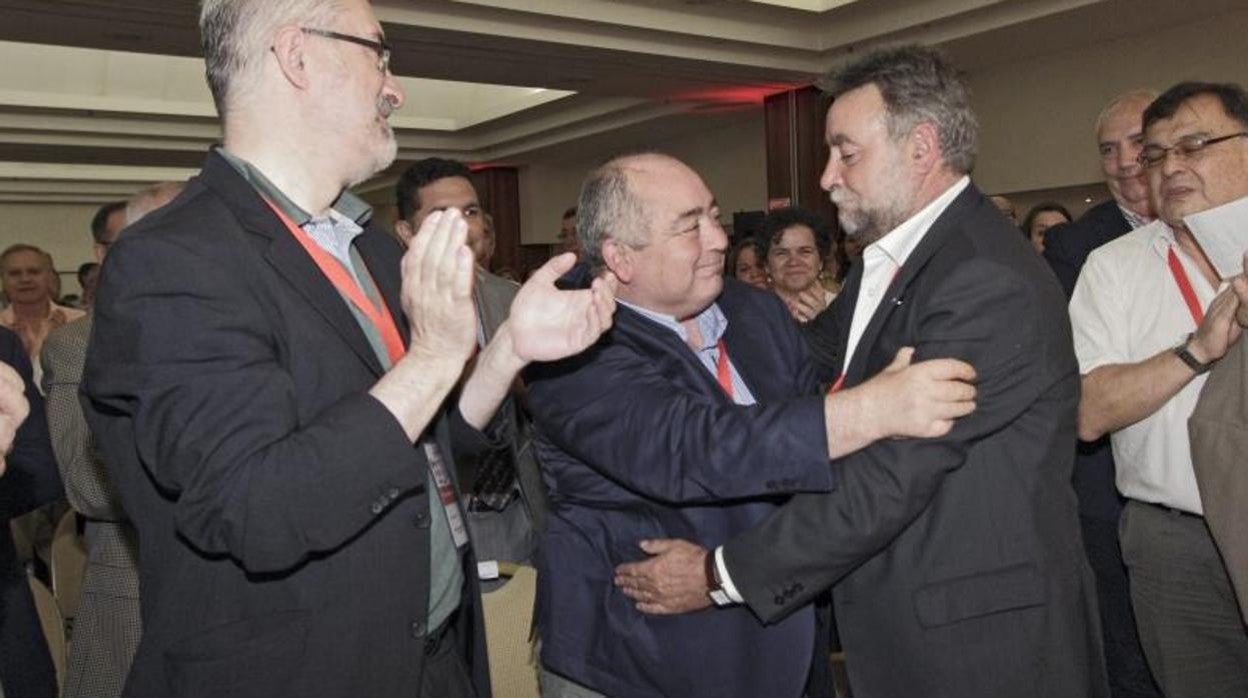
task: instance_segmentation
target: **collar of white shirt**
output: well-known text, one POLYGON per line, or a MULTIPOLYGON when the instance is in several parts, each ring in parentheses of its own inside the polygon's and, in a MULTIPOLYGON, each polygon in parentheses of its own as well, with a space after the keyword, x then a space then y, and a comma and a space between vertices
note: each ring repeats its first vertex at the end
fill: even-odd
MULTIPOLYGON (((728 320, 716 303, 713 303, 695 317, 701 337, 702 343, 701 351, 705 351, 716 347, 718 342, 726 330, 728 320)), ((617 298, 617 302, 637 312, 646 318, 672 331, 679 336, 682 342, 689 343, 689 334, 682 322, 673 316, 648 309, 617 298)))
POLYGON ((896 268, 900 268, 922 239, 935 221, 961 192, 970 184, 969 176, 963 176, 948 189, 922 209, 864 250, 864 256, 867 250, 875 248, 892 260, 896 268))
POLYGON ((927 205, 898 226, 864 249, 862 258, 863 276, 851 322, 842 371, 846 371, 869 321, 876 311, 885 291, 892 282, 896 274, 925 236, 933 224, 947 208, 970 184, 969 176, 963 176, 956 182, 927 205))

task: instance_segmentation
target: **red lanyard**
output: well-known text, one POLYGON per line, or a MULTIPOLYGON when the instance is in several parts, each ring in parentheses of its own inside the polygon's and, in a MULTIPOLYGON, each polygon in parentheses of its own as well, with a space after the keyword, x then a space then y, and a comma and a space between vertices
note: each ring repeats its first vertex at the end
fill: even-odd
POLYGON ((271 202, 266 202, 313 260, 317 266, 339 292, 349 300, 372 324, 378 332, 383 342, 392 365, 398 362, 406 352, 396 324, 387 306, 382 302, 375 305, 369 300, 359 285, 347 272, 339 261, 315 242, 309 235, 271 202))
POLYGON ((728 355, 725 343, 721 338, 717 344, 718 357, 716 366, 718 382, 731 401, 735 399, 735 392, 733 386, 728 355))
POLYGON ((1168 264, 1172 275, 1189 310, 1197 326, 1203 322, 1204 312, 1183 266, 1172 248, 1168 252, 1168 264))
POLYGON ((842 389, 845 379, 845 373, 843 372, 838 375, 834 383, 829 387, 828 394, 830 395, 835 393, 842 389))

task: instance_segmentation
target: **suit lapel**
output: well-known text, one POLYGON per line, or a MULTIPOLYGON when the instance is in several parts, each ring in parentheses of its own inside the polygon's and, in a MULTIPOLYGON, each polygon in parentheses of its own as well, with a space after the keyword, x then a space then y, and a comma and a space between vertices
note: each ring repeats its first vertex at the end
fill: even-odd
POLYGON ((307 302, 309 306, 329 324, 351 350, 379 377, 384 371, 366 336, 343 298, 256 191, 228 162, 214 152, 209 155, 202 176, 205 185, 214 190, 231 206, 243 227, 251 234, 261 239, 265 259, 307 302))
MULTIPOLYGON (((943 246, 950 235, 980 195, 976 187, 971 183, 950 204, 931 226, 917 246, 911 253, 888 288, 859 341, 846 376, 846 386, 856 385, 865 379, 870 354, 885 324, 893 312, 910 302, 910 286, 935 253, 943 246)), ((862 285, 859 277, 858 286, 862 285)))
POLYGON ((775 345, 769 335, 741 331, 745 328, 771 327, 772 323, 756 316, 758 306, 744 303, 745 298, 732 281, 725 279, 725 288, 717 302, 729 321, 723 337, 733 368, 758 403, 780 398, 782 394, 772 389, 775 385, 773 373, 775 345))
POLYGON ((620 306, 617 310, 615 321, 618 330, 628 342, 635 345, 642 356, 667 357, 666 362, 675 362, 697 385, 703 394, 720 396, 727 399, 715 376, 710 373, 693 352, 680 338, 676 333, 665 327, 658 324, 625 306, 620 306))

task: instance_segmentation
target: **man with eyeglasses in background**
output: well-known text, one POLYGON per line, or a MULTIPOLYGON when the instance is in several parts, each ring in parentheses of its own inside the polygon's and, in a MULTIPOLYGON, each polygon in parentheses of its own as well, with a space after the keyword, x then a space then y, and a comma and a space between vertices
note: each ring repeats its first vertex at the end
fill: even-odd
POLYGON ((369 220, 369 207, 346 190, 391 165, 398 149, 387 117, 403 103, 380 26, 367 0, 203 0, 200 22, 208 81, 223 122, 224 138, 179 199, 129 228, 111 250, 100 288, 83 377, 84 411, 124 507, 138 531, 143 633, 123 696, 483 698, 491 695, 474 555, 454 479, 456 456, 493 445, 480 433, 528 360, 554 360, 584 349, 610 324, 614 306, 608 278, 578 292, 557 292, 553 282, 574 263, 571 254, 547 262, 518 293, 510 314, 478 356, 458 395, 448 400, 477 344, 473 300, 473 262, 463 213, 453 209, 427 217, 405 251, 369 220))
POLYGON ((1143 114, 1144 141, 1140 157, 1159 219, 1093 251, 1078 279, 1070 308, 1083 389, 1079 410, 1079 437, 1090 441, 1109 433, 1117 467, 1116 484, 1127 500, 1119 530, 1140 637, 1151 670, 1167 698, 1248 696, 1248 637, 1225 568, 1205 522, 1189 444, 1188 423, 1210 368, 1241 338, 1236 316, 1240 300, 1218 275, 1184 221, 1184 217, 1248 196, 1248 95, 1239 85, 1187 82, 1172 87, 1150 104, 1143 114))

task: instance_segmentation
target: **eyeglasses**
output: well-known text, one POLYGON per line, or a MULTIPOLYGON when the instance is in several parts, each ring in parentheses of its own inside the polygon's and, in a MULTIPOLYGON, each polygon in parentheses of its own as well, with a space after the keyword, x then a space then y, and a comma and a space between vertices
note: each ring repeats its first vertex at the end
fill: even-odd
POLYGON ((304 33, 331 39, 348 42, 369 48, 376 52, 378 57, 377 69, 384 74, 389 70, 389 66, 391 54, 391 47, 383 40, 374 40, 329 30, 310 28, 300 28, 304 33))
POLYGON ((1182 159, 1189 159, 1197 156, 1209 146, 1236 138, 1243 137, 1248 137, 1248 132, 1240 132, 1218 137, 1212 137, 1193 135, 1182 137, 1174 146, 1164 147, 1154 144, 1144 145, 1138 157, 1138 161, 1142 166, 1150 168, 1162 165, 1171 151, 1182 159))

